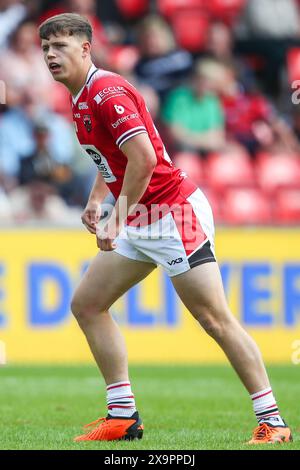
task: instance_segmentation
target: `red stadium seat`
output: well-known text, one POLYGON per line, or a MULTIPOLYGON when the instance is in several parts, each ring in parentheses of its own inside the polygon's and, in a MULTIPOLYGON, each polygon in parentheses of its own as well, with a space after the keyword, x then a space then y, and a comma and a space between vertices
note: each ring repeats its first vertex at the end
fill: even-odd
POLYGON ((300 164, 299 157, 282 154, 274 155, 273 156, 264 154, 263 157, 259 157, 256 165, 257 177, 260 186, 262 190, 270 194, 274 193, 280 188, 300 188, 300 164))
POLYGON ((162 15, 168 17, 166 18, 170 18, 175 14, 180 11, 191 9, 205 9, 206 7, 207 0, 157 0, 157 4, 158 10, 162 15))
POLYGON ((256 183, 252 161, 246 152, 234 152, 231 154, 211 154, 208 158, 206 166, 206 178, 209 186, 213 188, 214 190, 222 193, 227 187, 252 187, 256 185, 256 183))
POLYGON ((269 152, 265 151, 261 150, 263 151, 259 151, 256 153, 255 160, 256 167, 260 165, 263 162, 267 160, 271 157, 269 152))
POLYGON ((172 18, 172 26, 178 44, 183 48, 193 53, 201 51, 206 48, 209 26, 209 21, 207 15, 200 10, 184 10, 179 13, 174 15, 172 18))
POLYGON ((220 202, 217 194, 211 189, 206 186, 204 171, 204 167, 203 162, 197 153, 189 152, 179 152, 174 155, 173 161, 176 166, 186 172, 189 177, 204 193, 208 199, 213 210, 214 218, 216 222, 221 222, 220 202))
POLYGON ((240 14, 246 3, 246 0, 210 0, 208 3, 208 7, 209 11, 213 18, 224 22, 228 24, 232 24, 232 23, 237 17, 240 14))
POLYGON ((268 198, 263 193, 256 189, 229 189, 226 193, 223 202, 222 212, 224 221, 225 223, 237 225, 242 224, 267 224, 272 222, 272 217, 271 204, 268 198))
POLYGON ((276 195, 275 204, 275 218, 278 223, 296 224, 300 224, 300 189, 284 189, 279 191, 276 195))
POLYGON ((300 48, 294 47, 295 48, 290 48, 287 54, 287 63, 288 79, 290 84, 298 80, 299 82, 300 78, 300 48))
POLYGON ((109 52, 108 59, 109 66, 111 70, 121 74, 130 73, 134 68, 139 58, 139 54, 138 49, 134 46, 123 46, 115 46, 111 47, 109 52))
POLYGON ((124 17, 129 19, 133 18, 137 18, 143 15, 147 12, 149 5, 149 0, 117 0, 117 6, 121 13, 124 17))

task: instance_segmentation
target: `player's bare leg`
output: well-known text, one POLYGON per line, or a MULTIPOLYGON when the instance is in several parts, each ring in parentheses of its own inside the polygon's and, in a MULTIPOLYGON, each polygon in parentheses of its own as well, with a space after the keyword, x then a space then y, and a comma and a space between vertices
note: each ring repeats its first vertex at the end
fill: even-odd
POLYGON ((184 304, 209 335, 213 337, 218 343, 225 353, 250 394, 270 386, 261 355, 254 341, 242 327, 230 311, 224 293, 220 272, 217 263, 212 262, 200 265, 183 274, 171 278, 174 286, 177 292, 184 304))
POLYGON ((135 410, 134 396, 131 391, 128 373, 127 353, 124 339, 118 326, 111 316, 108 310, 117 299, 131 287, 143 279, 155 268, 154 264, 131 260, 112 251, 110 252, 100 252, 92 262, 76 290, 72 302, 72 311, 85 335, 95 359, 107 385, 107 394, 109 406, 109 416, 123 418, 100 421, 100 425, 94 430, 80 437, 76 440, 111 440, 123 438, 141 437, 142 433, 141 423, 135 410), (134 419, 125 419, 131 414, 134 419))
POLYGON ((71 307, 73 313, 85 335, 98 366, 107 384, 128 380, 127 352, 124 339, 118 326, 111 316, 108 310, 113 303, 119 298, 131 287, 143 279, 154 269, 155 265, 139 261, 135 261, 122 256, 114 252, 99 252, 90 265, 74 294, 71 307))
POLYGON ((217 263, 213 262, 200 265, 180 275, 171 278, 176 291, 187 308, 208 334, 214 338, 226 355, 251 396, 259 425, 256 429, 251 443, 280 442, 292 440, 290 431, 279 415, 278 409, 270 387, 270 383, 266 371, 261 354, 255 342, 242 327, 230 311, 226 300, 219 268, 217 263), (271 420, 277 420, 277 426, 273 425, 271 420))

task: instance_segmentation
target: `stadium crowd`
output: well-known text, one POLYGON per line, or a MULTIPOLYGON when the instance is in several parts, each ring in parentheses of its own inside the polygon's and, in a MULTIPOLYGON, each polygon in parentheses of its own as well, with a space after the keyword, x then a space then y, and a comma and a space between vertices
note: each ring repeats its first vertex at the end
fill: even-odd
POLYGON ((88 17, 94 27, 93 60, 97 66, 122 74, 141 91, 169 153, 175 163, 187 172, 207 195, 212 205, 217 223, 234 224, 300 224, 300 97, 297 92, 300 81, 300 0, 151 0, 64 0, 58 1, 0 0, 0 195, 0 223, 38 223, 75 224, 80 222, 80 215, 95 176, 95 168, 77 142, 73 129, 67 90, 60 84, 54 82, 44 63, 39 44, 37 26, 48 17, 62 12, 76 12, 88 17))

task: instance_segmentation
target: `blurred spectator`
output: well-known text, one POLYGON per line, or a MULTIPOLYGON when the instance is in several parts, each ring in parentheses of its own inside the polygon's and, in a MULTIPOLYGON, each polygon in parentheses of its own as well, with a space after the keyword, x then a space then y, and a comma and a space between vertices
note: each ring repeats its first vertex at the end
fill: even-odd
POLYGON ((167 98, 162 114, 165 121, 170 125, 172 135, 177 145, 177 150, 193 150, 206 152, 220 149, 224 144, 224 118, 220 102, 218 98, 213 92, 210 83, 211 77, 218 73, 218 69, 215 63, 209 60, 197 62, 192 86, 181 87, 171 92, 167 98))
POLYGON ((264 92, 274 99, 278 99, 283 87, 282 78, 285 65, 287 52, 290 47, 300 45, 300 18, 299 9, 296 0, 250 0, 247 4, 240 22, 236 30, 238 39, 237 44, 237 49, 241 54, 249 56, 252 61, 257 62, 257 75, 260 77, 264 92))
POLYGON ((264 39, 269 38, 273 39, 277 38, 281 39, 299 37, 300 35, 300 20, 298 7, 295 0, 252 0, 248 1, 239 25, 239 36, 264 39))
POLYGON ((264 150, 272 153, 280 152, 284 152, 293 154, 299 150, 299 146, 295 134, 289 125, 282 119, 273 106, 260 92, 248 93, 241 89, 236 79, 234 70, 225 67, 225 73, 223 77, 223 92, 221 92, 228 134, 239 142, 247 147, 250 152, 254 153, 259 150, 264 150))
POLYGON ((42 178, 53 185, 58 193, 68 205, 75 206, 85 206, 91 185, 90 178, 94 179, 95 171, 93 166, 91 172, 89 166, 82 164, 79 169, 75 158, 85 159, 85 152, 79 156, 79 147, 74 149, 74 154, 72 154, 72 167, 64 162, 58 162, 54 155, 51 153, 49 143, 51 137, 48 125, 41 121, 34 123, 34 135, 36 146, 33 154, 20 160, 19 181, 20 184, 27 184, 36 177, 42 178))
POLYGON ((220 22, 211 23, 209 30, 208 38, 207 51, 215 58, 223 61, 234 62, 236 59, 233 53, 233 48, 234 42, 232 32, 228 26, 220 22))
POLYGON ((2 114, 0 122, 0 172, 12 176, 17 176, 20 169, 20 160, 33 154, 37 148, 34 132, 35 122, 44 122, 49 130, 49 138, 47 142, 47 149, 53 160, 61 164, 69 164, 73 156, 75 136, 71 126, 65 119, 41 106, 39 108, 32 100, 32 96, 23 95, 18 106, 13 107, 9 106, 6 112, 2 114))
POLYGON ((50 153, 48 148, 49 130, 47 126, 42 122, 39 122, 34 125, 33 131, 36 147, 33 154, 26 157, 20 160, 19 181, 21 185, 27 184, 36 175, 42 177, 51 181, 56 164, 50 153))
POLYGON ((272 143, 272 131, 266 123, 270 120, 273 112, 272 108, 266 99, 260 93, 252 94, 247 94, 236 79, 235 72, 231 66, 220 64, 219 79, 214 81, 216 85, 216 89, 221 99, 225 115, 227 138, 230 140, 239 142, 243 145, 253 154, 259 147, 259 140, 266 145, 272 143), (263 127, 265 132, 260 135, 258 130, 263 127), (255 128, 258 135, 255 135, 255 128))
POLYGON ((100 0, 102 1, 97 0, 96 2, 96 6, 97 16, 106 24, 104 25, 111 24, 119 24, 124 23, 124 19, 121 14, 117 6, 116 1, 117 0, 100 0))
POLYGON ((298 146, 294 133, 288 126, 278 115, 269 101, 260 92, 250 93, 246 93, 237 80, 235 70, 226 64, 218 63, 218 72, 215 77, 211 76, 211 85, 221 99, 225 115, 227 139, 238 142, 243 145, 253 154, 259 149, 263 149, 267 151, 272 151, 279 148, 284 151, 294 153, 298 146))
POLYGON ((49 146, 50 132, 49 127, 41 121, 38 121, 34 126, 33 130, 35 142, 35 148, 33 154, 26 157, 20 160, 20 168, 18 176, 19 182, 22 185, 30 183, 30 181, 36 177, 42 178, 52 184, 67 203, 72 205, 73 201, 85 203, 76 196, 78 186, 75 181, 75 177, 70 166, 62 163, 58 163, 55 158, 51 153, 49 146))
POLYGON ((170 128, 170 126, 162 119, 160 111, 161 109, 161 104, 159 96, 153 88, 147 85, 145 85, 138 83, 134 84, 142 95, 156 127, 168 152, 172 156, 176 151, 176 145, 174 142, 170 128))
POLYGON ((135 74, 140 82, 151 86, 159 95, 162 100, 168 92, 185 80, 192 69, 192 56, 186 51, 177 48, 172 31, 167 23, 160 17, 152 14, 139 23, 137 41, 140 54, 140 59, 135 68, 135 74))
POLYGON ((10 35, 17 27, 20 22, 26 18, 27 14, 27 10, 25 6, 22 1, 18 0, 0 0, 0 49, 7 45, 7 41, 10 35))
POLYGON ((111 46, 108 59, 109 70, 121 75, 130 81, 135 81, 135 78, 133 74, 134 68, 139 58, 139 54, 137 48, 131 45, 127 45, 123 46, 111 46))
POLYGON ((48 179, 44 179, 40 177, 34 177, 27 185, 15 189, 10 195, 11 208, 14 221, 18 223, 31 222, 50 222, 61 223, 65 225, 77 223, 80 219, 81 209, 70 209, 63 200, 63 199, 56 195, 54 188, 49 184, 48 179))
POLYGON ((26 20, 20 24, 11 37, 9 43, 9 47, 0 53, 0 61, 1 65, 0 74, 0 79, 7 83, 11 88, 15 88, 19 94, 26 93, 32 95, 32 100, 38 103, 51 103, 51 91, 53 88, 53 80, 44 63, 42 53, 38 44, 37 28, 35 23, 26 20))
POLYGON ((216 82, 223 105, 225 114, 227 134, 228 138, 236 141, 242 144, 253 154, 259 150, 264 150, 270 152, 282 152, 293 153, 299 151, 297 140, 295 134, 287 124, 278 114, 270 102, 260 93, 247 93, 242 89, 235 76, 235 71, 226 65, 223 68, 223 73, 220 69, 219 79, 216 82))
MULTIPOLYGON (((84 205, 95 176, 94 166, 76 141, 75 134, 67 120, 72 121, 67 91, 63 85, 54 82, 42 59, 35 21, 39 17, 38 23, 55 14, 71 11, 84 15, 91 21, 94 30, 93 59, 97 66, 109 69, 125 76, 140 90, 170 155, 180 157, 180 168, 189 169, 199 184, 212 184, 204 171, 208 164, 199 160, 199 153, 236 154, 239 163, 243 152, 250 151, 253 157, 278 153, 287 156, 300 153, 300 106, 294 106, 287 117, 291 127, 276 113, 275 106, 285 102, 285 110, 290 100, 286 98, 285 66, 286 54, 290 47, 300 47, 299 0, 248 0, 239 26, 233 31, 223 14, 217 14, 217 10, 223 2, 203 2, 203 8, 210 13, 207 46, 202 61, 197 63, 193 71, 193 58, 190 53, 180 48, 174 38, 174 29, 161 17, 154 14, 136 22, 137 34, 132 21, 122 18, 114 0, 42 0, 0 0, 0 79, 5 82, 7 100, 0 110, 0 221, 11 222, 80 223, 80 209, 71 206, 84 205), (258 91, 257 83, 264 89, 264 95, 258 91)), ((157 2, 150 2, 151 11, 157 11, 157 2)), ((185 32, 186 23, 181 13, 181 26, 185 32)), ((235 2, 224 2, 224 8, 229 8, 235 2)))
POLYGON ((232 30, 225 23, 219 22, 215 22, 210 24, 206 52, 210 57, 227 64, 235 68, 239 82, 249 91, 256 89, 256 84, 255 75, 251 69, 247 64, 244 58, 234 52, 234 39, 232 30))

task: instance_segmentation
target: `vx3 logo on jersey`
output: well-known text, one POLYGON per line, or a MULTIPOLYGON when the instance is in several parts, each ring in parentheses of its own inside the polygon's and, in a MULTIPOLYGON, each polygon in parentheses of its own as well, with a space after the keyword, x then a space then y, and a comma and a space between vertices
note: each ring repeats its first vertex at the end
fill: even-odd
POLYGON ((180 256, 180 258, 175 259, 170 262, 168 262, 168 265, 173 266, 173 265, 178 264, 184 261, 183 260, 180 256))

